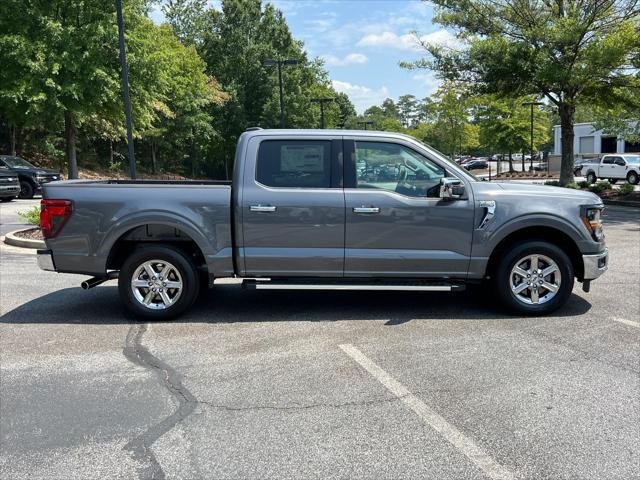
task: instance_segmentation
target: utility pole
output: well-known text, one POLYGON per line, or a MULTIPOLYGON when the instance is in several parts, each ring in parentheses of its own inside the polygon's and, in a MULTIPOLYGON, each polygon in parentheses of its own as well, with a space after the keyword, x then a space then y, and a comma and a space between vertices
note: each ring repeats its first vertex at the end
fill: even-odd
POLYGON ((125 115, 127 133, 128 155, 130 173, 131 179, 136 179, 136 170, 133 139, 132 128, 131 105, 129 91, 127 62, 126 55, 122 7, 122 0, 116 0, 117 18, 119 37, 119 43, 121 66, 121 76, 123 91, 125 115))
POLYGON ((294 59, 262 59, 262 66, 272 66, 276 65, 278 72, 279 91, 280 113, 280 127, 284 129, 285 127, 284 97, 283 87, 282 70, 282 66, 291 65, 296 65, 298 62, 294 59))
POLYGON ((358 121, 357 124, 359 126, 363 126, 365 131, 366 129, 367 131, 367 126, 369 125, 373 126, 374 124, 374 122, 372 121, 358 121))
MULTIPOLYGON (((528 102, 523 102, 522 105, 525 106, 530 106, 530 156, 531 154, 530 161, 530 171, 534 170, 533 169, 534 144, 534 106, 540 106, 545 104, 539 102, 530 101, 528 102)), ((523 158, 523 167, 524 165, 524 156, 523 158)))
POLYGON ((319 98, 313 98, 312 97, 311 102, 320 104, 321 114, 320 125, 320 129, 324 129, 324 105, 331 102, 335 99, 331 97, 321 97, 319 98))

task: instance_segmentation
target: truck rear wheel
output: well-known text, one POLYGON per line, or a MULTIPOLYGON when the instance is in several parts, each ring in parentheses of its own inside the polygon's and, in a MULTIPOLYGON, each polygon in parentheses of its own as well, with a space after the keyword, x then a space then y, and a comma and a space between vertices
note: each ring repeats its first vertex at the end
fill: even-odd
POLYGON ((596 183, 597 179, 597 178, 594 172, 589 172, 586 177, 586 181, 590 184, 592 184, 596 183))
POLYGON ((548 314, 565 304, 571 293, 574 282, 574 274, 571 261, 565 252, 554 244, 542 241, 529 241, 517 244, 506 253, 499 262, 494 280, 496 290, 503 304, 509 309, 517 313, 527 315, 543 315, 548 314))
POLYGON ((151 320, 165 320, 173 318, 181 314, 192 306, 199 293, 200 285, 197 268, 191 259, 180 250, 164 245, 148 245, 136 249, 125 261, 119 273, 118 282, 120 296, 127 309, 132 312, 135 316, 151 320))

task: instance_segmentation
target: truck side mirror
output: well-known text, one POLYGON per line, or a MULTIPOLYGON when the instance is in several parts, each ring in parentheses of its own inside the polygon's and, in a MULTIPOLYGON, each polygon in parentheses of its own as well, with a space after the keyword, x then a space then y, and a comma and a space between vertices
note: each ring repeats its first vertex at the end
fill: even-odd
POLYGON ((457 178, 453 177, 442 177, 440 184, 440 198, 445 199, 451 200, 460 198, 464 195, 465 191, 465 187, 463 183, 457 178))

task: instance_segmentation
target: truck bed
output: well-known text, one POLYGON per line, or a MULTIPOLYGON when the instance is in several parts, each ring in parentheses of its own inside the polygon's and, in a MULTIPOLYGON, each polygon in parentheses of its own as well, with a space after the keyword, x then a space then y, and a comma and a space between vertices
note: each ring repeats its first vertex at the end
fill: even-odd
MULTIPOLYGON (((58 235, 46 241, 47 247, 54 252, 53 259, 58 271, 101 275, 108 269, 109 255, 114 245, 135 230, 139 232, 144 226, 159 226, 174 229, 178 237, 192 240, 198 245, 211 272, 221 275, 233 275, 231 223, 231 182, 167 180, 71 180, 46 184, 43 189, 43 199, 64 199, 73 201, 73 213, 58 235)), ((159 228, 146 228, 150 241, 156 240, 152 232, 159 228)))

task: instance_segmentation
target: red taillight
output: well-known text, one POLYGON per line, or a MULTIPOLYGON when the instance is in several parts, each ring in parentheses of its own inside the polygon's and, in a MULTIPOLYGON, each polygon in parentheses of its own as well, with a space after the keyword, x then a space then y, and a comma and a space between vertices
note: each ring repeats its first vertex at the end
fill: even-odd
POLYGON ((60 231, 71 215, 72 211, 72 202, 69 200, 43 199, 41 203, 40 224, 42 232, 44 238, 51 238, 56 236, 60 231))

